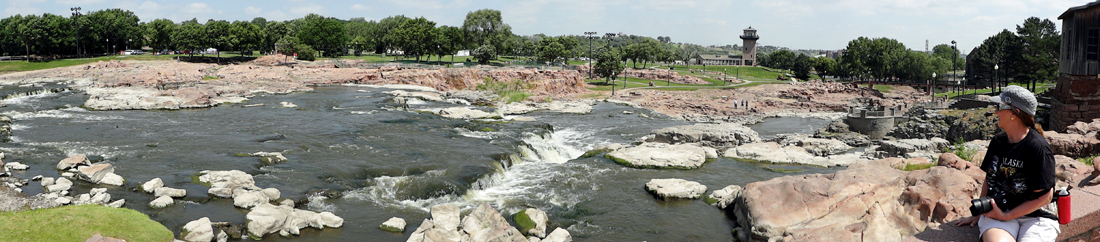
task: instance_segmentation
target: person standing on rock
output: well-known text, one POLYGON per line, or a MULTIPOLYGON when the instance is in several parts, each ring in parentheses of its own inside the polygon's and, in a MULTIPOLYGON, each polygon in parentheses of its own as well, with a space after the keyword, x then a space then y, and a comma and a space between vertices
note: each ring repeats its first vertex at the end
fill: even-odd
POLYGON ((1054 241, 1060 232, 1057 216, 1040 208, 1051 202, 1055 185, 1055 161, 1041 127, 1035 123, 1034 117, 1037 106, 1036 97, 1029 91, 1019 86, 1007 86, 998 97, 990 97, 991 101, 999 105, 996 112, 998 125, 1004 132, 997 134, 991 141, 980 168, 987 173, 980 196, 992 198, 992 210, 983 214, 956 220, 956 226, 978 224, 982 241, 1054 241))

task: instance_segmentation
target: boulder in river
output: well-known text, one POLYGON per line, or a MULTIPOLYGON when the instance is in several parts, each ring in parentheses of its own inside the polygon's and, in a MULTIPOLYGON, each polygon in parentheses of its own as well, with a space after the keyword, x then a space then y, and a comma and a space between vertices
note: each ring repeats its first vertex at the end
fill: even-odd
POLYGON ((542 238, 546 237, 546 232, 548 217, 544 211, 533 208, 528 208, 514 215, 514 219, 520 231, 527 235, 542 238))
POLYGON ((158 188, 163 187, 163 181, 159 178, 154 178, 149 181, 142 184, 142 189, 147 193, 152 193, 158 188))
POLYGON ((268 165, 276 164, 286 162, 289 160, 280 152, 257 152, 250 154, 251 156, 260 157, 262 163, 268 165))
POLYGON ((664 200, 673 199, 697 199, 703 195, 707 190, 706 186, 696 182, 679 179, 653 179, 644 185, 646 190, 654 194, 658 197, 664 200))
POLYGON ((90 161, 84 154, 78 154, 80 155, 75 155, 62 160, 58 164, 56 168, 59 170, 66 170, 80 166, 86 166, 91 165, 90 161))
POLYGON ((406 226, 406 222, 404 219, 396 217, 392 217, 381 225, 380 224, 380 229, 387 231, 400 233, 404 232, 406 226))
POLYGON ((277 233, 284 236, 295 235, 299 234, 300 230, 307 227, 322 229, 326 227, 337 228, 342 226, 344 221, 343 219, 331 213, 327 212, 318 213, 310 211, 297 209, 287 206, 278 206, 267 203, 263 203, 251 209, 246 216, 247 222, 246 227, 250 238, 259 239, 268 234, 277 233))
POLYGON ((524 237, 519 230, 509 224, 502 215, 486 203, 483 203, 461 220, 461 226, 451 225, 447 222, 441 225, 436 222, 450 221, 451 213, 440 209, 441 213, 432 212, 432 218, 424 220, 420 226, 411 235, 407 241, 412 242, 441 241, 490 241, 513 242, 528 242, 529 240, 524 237), (447 217, 440 217, 438 215, 447 217))
POLYGON ((174 201, 171 197, 167 196, 160 196, 149 203, 149 206, 153 208, 162 208, 170 206, 175 203, 174 202, 174 201))
POLYGON ((616 162, 630 167, 641 168, 664 168, 693 169, 701 167, 706 162, 706 150, 696 145, 690 144, 645 143, 638 146, 620 149, 607 153, 606 157, 616 162))
POLYGON ((824 157, 815 156, 802 147, 796 146, 783 146, 774 142, 766 142, 762 143, 754 143, 738 146, 727 150, 722 154, 727 157, 782 164, 798 164, 819 166, 823 167, 840 166, 845 166, 857 161, 862 160, 858 154, 849 154, 824 157))
POLYGON ((447 118, 456 119, 498 119, 502 116, 496 113, 492 113, 470 108, 462 107, 449 107, 451 108, 433 109, 422 109, 417 111, 434 113, 447 118))
POLYGON ((713 205, 725 210, 729 205, 733 203, 735 199, 739 196, 743 188, 738 185, 730 185, 722 189, 712 191, 710 195, 707 196, 708 203, 713 202, 713 205))
POLYGON ((645 141, 648 142, 657 142, 673 144, 690 143, 699 143, 705 146, 717 148, 723 148, 756 142, 760 140, 758 133, 747 127, 734 123, 722 123, 718 124, 700 124, 677 126, 664 128, 652 131, 653 136, 645 141))
POLYGON ((180 232, 180 236, 182 240, 190 242, 208 242, 213 240, 214 238, 213 228, 211 222, 208 217, 202 217, 202 218, 189 222, 182 227, 180 232))
POLYGON ((175 198, 179 198, 187 196, 186 195, 186 190, 166 187, 159 187, 161 188, 156 188, 154 191, 154 196, 158 197, 163 196, 167 196, 175 198))

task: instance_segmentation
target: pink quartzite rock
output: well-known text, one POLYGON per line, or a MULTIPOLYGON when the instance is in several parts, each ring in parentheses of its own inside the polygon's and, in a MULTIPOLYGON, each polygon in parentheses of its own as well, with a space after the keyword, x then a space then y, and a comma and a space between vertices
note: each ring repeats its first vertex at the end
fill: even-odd
POLYGON ((733 212, 740 227, 747 230, 751 240, 769 240, 774 239, 808 241, 895 241, 924 230, 930 222, 944 222, 968 215, 969 200, 979 192, 981 185, 968 174, 950 167, 938 167, 910 172, 901 171, 891 167, 894 160, 883 160, 856 162, 846 169, 832 174, 816 174, 781 177, 746 185, 739 199, 734 203, 733 212))
POLYGON ((89 160, 84 154, 78 154, 80 155, 75 155, 62 160, 58 163, 57 168, 59 170, 64 170, 81 165, 91 165, 89 160))

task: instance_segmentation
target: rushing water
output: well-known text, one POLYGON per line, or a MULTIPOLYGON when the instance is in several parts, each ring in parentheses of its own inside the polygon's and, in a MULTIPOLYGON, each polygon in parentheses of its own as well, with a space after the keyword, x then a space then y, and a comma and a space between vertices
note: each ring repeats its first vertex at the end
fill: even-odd
MULTIPOLYGON (((213 221, 245 222, 246 210, 233 207, 231 200, 208 197, 205 187, 191 182, 195 173, 204 170, 241 170, 254 175, 258 186, 279 188, 283 197, 309 202, 301 208, 316 211, 329 211, 345 219, 343 228, 305 229, 300 236, 285 238, 269 234, 267 241, 404 241, 429 214, 430 206, 453 203, 467 211, 482 203, 490 203, 511 221, 511 215, 530 206, 548 212, 551 228, 568 228, 575 241, 731 241, 732 221, 718 209, 700 200, 660 201, 644 190, 644 184, 654 178, 679 178, 703 183, 711 191, 733 184, 740 185, 790 174, 765 170, 768 165, 719 159, 694 170, 662 170, 626 168, 602 157, 577 158, 597 144, 629 143, 655 129, 687 123, 651 111, 606 103, 598 104, 592 113, 583 115, 540 112, 523 115, 536 118, 537 122, 474 122, 447 119, 431 114, 402 111, 381 88, 353 87, 318 87, 315 91, 255 97, 245 104, 267 104, 258 108, 232 104, 211 108, 170 111, 89 111, 79 107, 88 96, 51 85, 0 88, 0 95, 8 98, 0 113, 14 118, 11 143, 0 143, 0 151, 7 152, 7 160, 30 164, 32 169, 14 174, 24 179, 37 175, 59 177, 54 167, 59 160, 80 153, 112 163, 127 182, 123 187, 103 186, 77 182, 73 192, 80 194, 96 187, 106 187, 114 199, 126 198, 126 207, 143 212, 175 232, 189 221, 208 216, 213 221), (139 191, 139 183, 160 177, 168 187, 187 189, 187 196, 169 208, 153 209, 146 206, 154 197, 139 191), (261 151, 284 153, 289 162, 265 166, 256 158, 236 155, 261 151), (381 231, 378 226, 391 217, 405 218, 409 225, 404 234, 381 231), (293 102, 299 108, 276 108, 280 102, 293 102)), ((455 106, 449 103, 416 102, 411 109, 455 106)), ((825 168, 796 167, 804 173, 833 172, 825 168)), ((34 195, 43 189, 34 181, 23 192, 34 195)))

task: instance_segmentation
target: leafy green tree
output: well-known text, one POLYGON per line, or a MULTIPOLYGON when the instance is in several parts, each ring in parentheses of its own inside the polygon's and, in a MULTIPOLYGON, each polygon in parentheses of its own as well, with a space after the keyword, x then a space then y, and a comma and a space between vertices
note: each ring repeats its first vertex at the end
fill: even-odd
POLYGON ((833 59, 826 57, 817 57, 812 60, 813 69, 823 78, 826 76, 836 76, 836 68, 837 62, 833 59))
POLYGON ((289 29, 289 25, 285 22, 273 21, 271 22, 266 22, 263 28, 264 35, 265 37, 260 47, 260 50, 269 51, 275 51, 275 44, 281 39, 288 35, 289 29))
POLYGON ((483 9, 467 13, 462 27, 468 34, 470 43, 479 46, 488 45, 492 46, 494 50, 507 50, 512 36, 511 27, 503 22, 500 11, 489 9, 483 9))
POLYGON ((845 54, 841 59, 840 64, 840 68, 857 77, 864 77, 868 76, 878 79, 882 79, 892 77, 895 72, 898 60, 908 52, 904 45, 894 39, 882 38, 869 39, 863 36, 849 42, 845 54))
POLYGON ((539 42, 538 49, 538 60, 541 62, 549 62, 553 63, 560 62, 558 61, 566 55, 566 48, 561 42, 561 38, 550 37, 548 38, 544 38, 539 42))
POLYGON ((232 38, 230 35, 230 24, 224 20, 214 20, 212 19, 207 21, 205 31, 206 29, 205 47, 211 47, 217 49, 217 56, 220 63, 220 53, 229 49, 232 44, 232 38))
POLYGON ((396 29, 394 33, 397 37, 398 43, 406 56, 410 55, 415 56, 417 63, 422 55, 430 53, 430 50, 435 48, 436 41, 435 22, 430 21, 422 17, 405 21, 396 29))
POLYGON ((472 55, 479 64, 488 64, 490 60, 496 59, 496 53, 495 48, 491 45, 485 44, 487 45, 482 45, 473 51, 472 55))
POLYGON ((682 44, 675 50, 675 56, 677 60, 683 61, 686 65, 690 65, 690 59, 698 57, 700 51, 702 47, 697 45, 691 44, 682 44))
POLYGON ((230 29, 231 43, 238 51, 251 55, 252 51, 259 49, 266 37, 260 27, 250 22, 242 21, 236 21, 231 24, 230 29))
POLYGON ((261 28, 264 28, 268 22, 265 18, 261 17, 255 17, 249 22, 261 28))
POLYGON ((1024 52, 1023 41, 1011 31, 1005 29, 999 33, 984 40, 981 45, 969 54, 971 59, 968 75, 973 79, 986 80, 991 80, 995 88, 1000 87, 1004 87, 1007 82, 1008 78, 1019 75, 1022 70, 1024 52), (998 66, 999 70, 994 71, 994 66, 998 66))
POLYGON ((770 66, 767 67, 779 69, 792 69, 796 57, 793 52, 784 49, 772 53, 768 55, 768 58, 770 66))
POLYGON ((179 27, 178 31, 172 33, 173 44, 175 45, 177 49, 189 51, 189 57, 193 57, 194 52, 205 46, 203 39, 208 36, 204 25, 199 24, 197 20, 193 19, 188 21, 184 21, 179 27))
POLYGON ((321 51, 326 56, 335 57, 340 55, 345 47, 348 37, 346 33, 345 26, 340 20, 315 14, 310 14, 305 17, 297 36, 302 43, 321 51))
POLYGON ((440 59, 444 55, 451 55, 451 62, 454 62, 454 54, 465 46, 466 46, 465 33, 461 28, 452 26, 440 26, 437 31, 440 35, 438 38, 437 44, 439 47, 437 55, 440 55, 440 59))
POLYGON ((144 32, 140 27, 140 19, 131 11, 119 9, 105 9, 107 10, 93 11, 80 18, 81 34, 84 43, 90 43, 89 47, 95 51, 110 52, 113 50, 119 50, 118 47, 124 47, 127 41, 136 41, 140 43, 144 32))
POLYGON ((172 45, 172 34, 177 31, 178 27, 175 23, 167 19, 157 19, 145 24, 146 36, 149 40, 150 46, 156 50, 164 50, 170 48, 172 45))
POLYGON ((374 38, 374 43, 376 43, 375 50, 378 53, 388 53, 396 48, 400 39, 394 32, 398 29, 401 24, 410 19, 402 15, 397 15, 395 16, 391 16, 383 19, 379 22, 378 26, 370 36, 374 38))
POLYGON ((358 56, 362 51, 362 46, 370 46, 372 47, 376 45, 375 41, 378 41, 372 36, 378 27, 378 23, 373 21, 367 21, 363 18, 353 18, 345 23, 345 28, 349 39, 353 49, 355 49, 355 55, 358 56))
POLYGON ((1021 71, 1017 78, 1030 84, 1030 88, 1033 92, 1038 81, 1051 81, 1057 79, 1061 37, 1054 23, 1047 19, 1041 20, 1036 17, 1030 17, 1021 25, 1017 25, 1017 29, 1016 33, 1022 42, 1024 47, 1023 51, 1022 66, 1019 67, 1021 71))
POLYGON ((620 53, 616 50, 608 47, 602 47, 596 51, 596 62, 593 68, 593 73, 598 77, 607 78, 607 83, 610 83, 610 80, 618 77, 623 71, 624 67, 621 61, 620 53))
POLYGON ((796 78, 803 80, 807 80, 810 79, 810 73, 812 69, 812 65, 810 57, 804 54, 800 54, 792 60, 792 68, 791 68, 794 73, 796 78))

